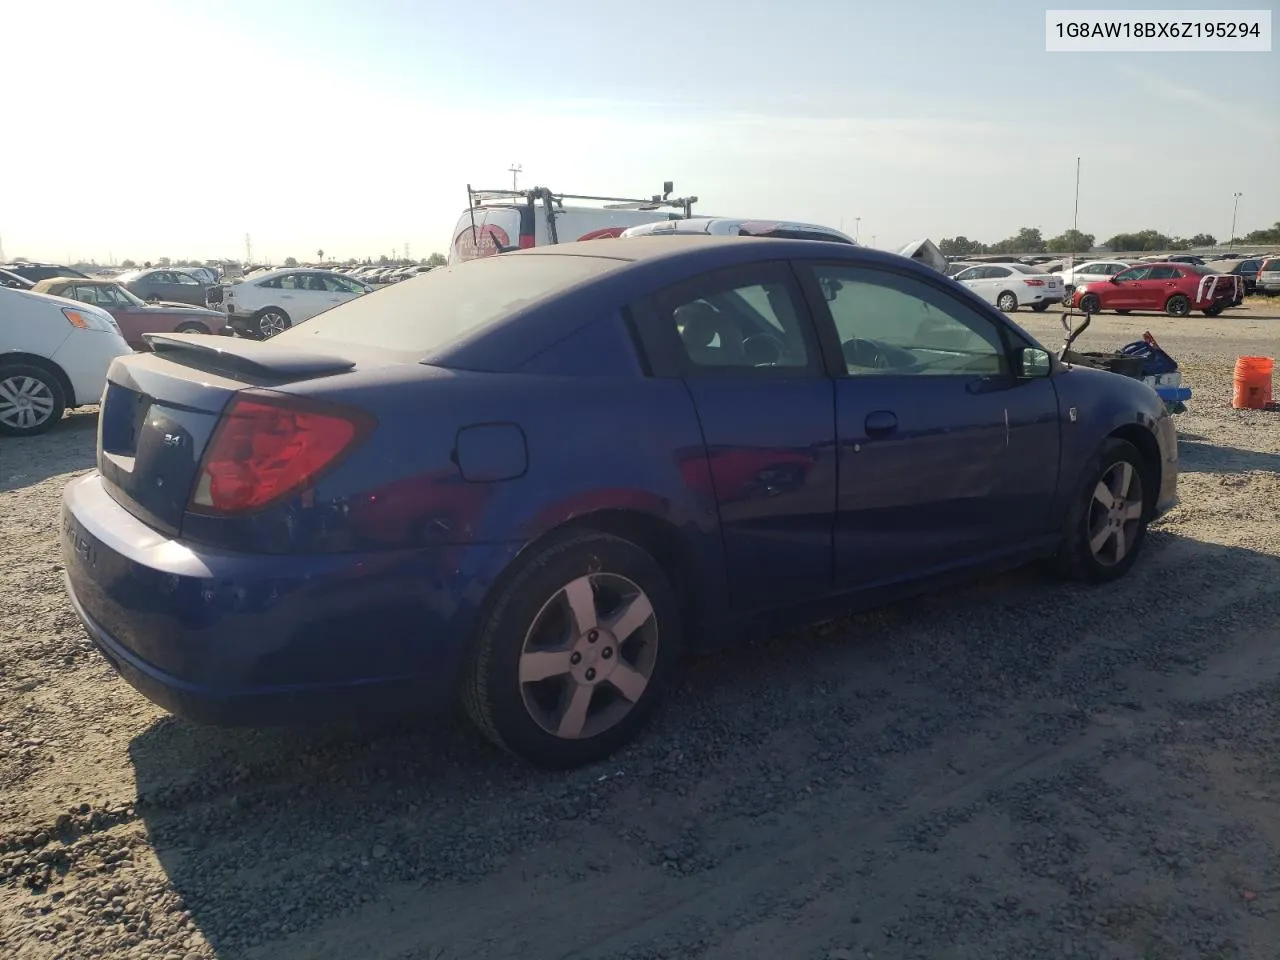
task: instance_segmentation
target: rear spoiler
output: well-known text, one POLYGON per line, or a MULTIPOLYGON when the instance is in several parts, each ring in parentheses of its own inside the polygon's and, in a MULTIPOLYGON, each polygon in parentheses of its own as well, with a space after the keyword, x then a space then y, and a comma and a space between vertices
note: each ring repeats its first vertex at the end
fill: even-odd
POLYGON ((915 260, 931 267, 941 273, 946 274, 948 265, 948 261, 939 248, 931 241, 927 239, 922 239, 907 244, 899 250, 899 254, 910 259, 915 260))

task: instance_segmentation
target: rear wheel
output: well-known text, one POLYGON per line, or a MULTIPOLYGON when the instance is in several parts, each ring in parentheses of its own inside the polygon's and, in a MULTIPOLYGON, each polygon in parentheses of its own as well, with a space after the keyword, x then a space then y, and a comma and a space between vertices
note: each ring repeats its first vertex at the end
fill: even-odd
POLYGON ((1078 306, 1081 311, 1085 313, 1092 314, 1100 312, 1101 308, 1100 299, 1094 294, 1086 293, 1080 298, 1078 306))
POLYGON ((1221 305, 1216 305, 1202 311, 1206 317, 1217 317, 1222 313, 1225 307, 1221 305))
POLYGON ((1132 443, 1111 437, 1102 445, 1085 474, 1085 483, 1068 515, 1064 542, 1057 559, 1060 571, 1071 578, 1094 582, 1104 582, 1121 578, 1135 563, 1145 539, 1148 518, 1147 495, 1148 467, 1141 453, 1132 443))
POLYGON ((1129 309, 1118 309, 1116 312, 1121 315, 1129 315, 1132 311, 1129 309))
POLYGON ((1018 311, 1018 301, 1017 297, 1014 293, 1006 291, 1001 293, 998 297, 996 303, 997 307, 1003 312, 1008 313, 1012 313, 1018 311))
POLYGON ((1191 305, 1189 300, 1185 295, 1179 294, 1175 294, 1168 299, 1165 306, 1166 313, 1170 316, 1175 317, 1186 317, 1191 311, 1191 305))
POLYGON ((0 365, 0 434, 12 436, 31 436, 45 432, 61 419, 66 405, 66 397, 61 382, 53 373, 41 367, 17 363, 0 365))
POLYGON ((636 736, 656 704, 679 655, 681 640, 680 610, 673 589, 659 564, 636 544, 603 533, 584 532, 556 540, 525 561, 487 607, 462 676, 461 700, 472 721, 493 742, 535 765, 560 768, 577 766, 602 759, 636 736))
POLYGON ((1040 302, 1032 305, 1032 309, 1036 312, 1043 312, 1048 309, 1050 304, 1047 302, 1040 302))
POLYGON ((202 323, 189 321, 181 324, 176 328, 176 332, 184 333, 210 334, 209 329, 202 323))
POLYGON ((292 325, 290 319, 285 311, 274 307, 270 307, 260 310, 255 316, 254 329, 262 339, 268 339, 282 333, 292 325))

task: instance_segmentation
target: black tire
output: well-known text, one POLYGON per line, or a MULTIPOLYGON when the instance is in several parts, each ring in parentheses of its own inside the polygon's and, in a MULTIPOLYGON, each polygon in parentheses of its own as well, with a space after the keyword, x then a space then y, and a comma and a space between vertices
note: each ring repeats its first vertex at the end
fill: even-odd
POLYGON ((189 321, 181 324, 177 327, 175 332, 182 333, 208 334, 211 332, 205 324, 199 322, 189 321))
POLYGON ((46 368, 25 363, 0 363, 0 435, 13 436, 33 436, 46 432, 60 421, 66 408, 66 394, 60 378, 46 368), (20 398, 35 406, 23 405, 24 410, 36 409, 44 418, 27 425, 31 415, 17 411, 20 398))
POLYGON ((1202 311, 1205 316, 1212 318, 1219 316, 1224 311, 1225 307, 1221 305, 1216 305, 1202 311))
POLYGON ((1096 294, 1087 293, 1080 297, 1078 308, 1084 313, 1095 314, 1100 312, 1101 308, 1100 300, 1096 294))
POLYGON ((1191 311, 1191 306, 1190 301, 1185 295, 1179 294, 1175 294, 1166 301, 1165 308, 1165 312, 1172 317, 1184 317, 1189 315, 1191 311))
POLYGON ((1043 312, 1047 310, 1050 305, 1048 302, 1041 302, 1032 304, 1032 309, 1036 312, 1043 312))
POLYGON ((536 766, 562 769, 593 763, 611 754, 638 734, 662 695, 680 656, 682 627, 680 605, 663 569, 647 552, 631 542, 595 531, 583 531, 556 539, 525 560, 487 603, 460 679, 460 700, 473 723, 492 742, 536 766), (653 614, 642 629, 652 631, 644 649, 655 654, 648 685, 618 722, 591 736, 569 739, 556 735, 532 716, 520 678, 520 663, 528 632, 566 585, 587 575, 624 577, 647 595, 653 614))
POLYGON ((1016 295, 1010 291, 1004 291, 998 295, 996 303, 998 309, 1005 313, 1013 313, 1018 311, 1018 300, 1016 295))
POLYGON ((291 319, 285 311, 276 307, 268 307, 260 310, 254 315, 252 328, 257 337, 264 340, 278 334, 291 326, 291 319), (276 323, 283 324, 277 330, 276 323))
POLYGON ((1122 315, 1129 315, 1132 311, 1129 309, 1118 309, 1115 313, 1122 315))
POLYGON ((1109 437, 1094 456, 1084 474, 1085 480, 1067 514, 1063 542, 1057 558, 1058 571, 1068 578, 1094 583, 1110 582, 1124 576, 1137 560, 1144 542, 1152 504, 1157 493, 1152 470, 1139 450, 1128 441, 1109 437), (1142 506, 1141 515, 1134 521, 1133 536, 1122 559, 1115 562, 1107 562, 1096 555, 1090 544, 1091 519, 1095 527, 1101 518, 1095 508, 1095 489, 1117 464, 1128 463, 1140 484, 1142 506))

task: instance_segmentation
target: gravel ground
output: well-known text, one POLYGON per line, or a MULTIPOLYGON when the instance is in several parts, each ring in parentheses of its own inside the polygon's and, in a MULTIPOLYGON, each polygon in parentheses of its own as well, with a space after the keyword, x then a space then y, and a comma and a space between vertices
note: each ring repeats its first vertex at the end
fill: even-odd
MULTIPOLYGON (((1152 531, 1143 560, 1124 583, 1094 589, 1065 585, 1028 570, 691 663, 678 693, 643 739, 599 768, 553 775, 523 769, 450 722, 286 733, 201 729, 165 716, 119 680, 83 636, 62 594, 55 531, 61 485, 91 465, 96 415, 76 412, 46 437, 0 444, 0 830, 0 957, 13 958, 143 957, 170 960, 445 960, 449 958, 969 958, 1275 958, 1280 944, 1280 654, 1280 414, 1230 410, 1230 370, 1237 354, 1275 354, 1280 323, 1256 309, 1217 320, 1104 316, 1082 346, 1120 345, 1149 328, 1181 362, 1196 396, 1182 418, 1182 505, 1152 531)), ((1029 329, 1056 343, 1055 316, 1022 314, 1029 329)))

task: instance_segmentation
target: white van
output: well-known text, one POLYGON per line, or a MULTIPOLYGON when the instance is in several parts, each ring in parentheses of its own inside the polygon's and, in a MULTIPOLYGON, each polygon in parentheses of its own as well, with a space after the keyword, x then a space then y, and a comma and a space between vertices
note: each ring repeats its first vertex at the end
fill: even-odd
POLYGON ((663 194, 644 199, 563 194, 541 187, 524 190, 475 190, 468 184, 469 206, 461 215, 454 230, 448 257, 451 264, 513 250, 558 243, 619 236, 627 228, 642 224, 689 218, 697 196, 672 198, 673 183, 666 181, 663 194))

